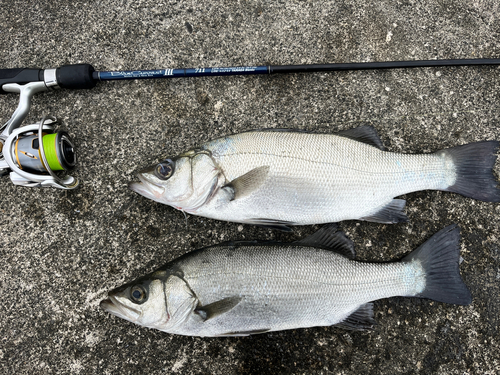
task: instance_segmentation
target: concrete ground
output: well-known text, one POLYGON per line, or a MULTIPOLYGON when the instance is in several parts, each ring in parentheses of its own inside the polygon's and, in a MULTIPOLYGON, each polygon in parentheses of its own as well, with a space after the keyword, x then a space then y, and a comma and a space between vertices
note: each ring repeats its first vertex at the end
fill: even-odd
MULTIPOLYGON (((232 239, 296 240, 315 231, 318 227, 297 227, 291 234, 190 216, 130 192, 126 184, 134 179, 134 172, 168 154, 175 154, 212 138, 253 128, 294 128, 330 133, 362 125, 373 125, 390 151, 409 153, 430 152, 475 141, 500 139, 500 71, 495 66, 243 77, 227 77, 104 83, 89 91, 56 91, 36 95, 26 123, 36 122, 45 114, 57 115, 76 141, 79 157, 75 175, 82 183, 75 191, 15 187, 7 177, 0 180, 0 373, 13 374, 64 374, 252 373, 413 374, 492 374, 500 372, 500 246, 499 204, 479 202, 456 194, 430 191, 407 194, 408 223, 389 225, 350 221, 340 224, 356 244, 359 259, 381 261, 399 259, 446 225, 457 222, 462 228, 462 274, 473 295, 473 304, 463 307, 416 299, 394 298, 375 302, 376 327, 371 333, 350 332, 333 327, 305 329, 238 338, 197 338, 176 336, 136 326, 105 313, 98 306, 109 290, 194 249, 232 239)), ((41 1, 0 0, 0 68, 31 67, 49 68, 71 63, 92 63, 97 70, 110 70, 431 59, 500 57, 500 8, 496 0, 306 1, 153 1, 81 0, 41 1)), ((6 122, 17 105, 17 95, 0 95, 0 118, 6 122)))

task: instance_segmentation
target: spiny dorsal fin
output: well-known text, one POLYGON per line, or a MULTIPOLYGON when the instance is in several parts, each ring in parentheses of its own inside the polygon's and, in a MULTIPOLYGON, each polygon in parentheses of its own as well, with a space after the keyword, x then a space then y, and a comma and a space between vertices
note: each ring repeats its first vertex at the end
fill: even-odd
POLYGON ((305 133, 310 134, 314 133, 313 131, 309 131, 304 129, 300 129, 282 128, 258 128, 260 129, 255 129, 247 131, 245 132, 277 132, 296 133, 305 133))
POLYGON ((350 259, 355 259, 355 252, 353 242, 345 236, 344 232, 337 231, 338 227, 336 224, 326 224, 313 234, 295 243, 296 244, 313 247, 326 248, 342 255, 350 259))
POLYGON ((195 312, 205 321, 227 312, 234 308, 242 299, 241 297, 229 297, 212 303, 205 306, 201 306, 196 308, 195 312))
POLYGON ((373 303, 370 302, 362 305, 355 311, 350 315, 343 321, 335 325, 335 326, 346 329, 353 330, 368 330, 372 329, 375 324, 373 309, 373 303))
POLYGON ((374 127, 365 125, 355 128, 342 131, 336 134, 339 136, 345 137, 354 140, 365 143, 378 148, 381 150, 385 150, 383 144, 374 127))
POLYGON ((253 169, 243 175, 238 177, 223 187, 223 188, 228 189, 232 189, 233 195, 232 200, 242 198, 249 195, 253 192, 257 190, 265 181, 269 173, 270 166, 262 166, 253 169))

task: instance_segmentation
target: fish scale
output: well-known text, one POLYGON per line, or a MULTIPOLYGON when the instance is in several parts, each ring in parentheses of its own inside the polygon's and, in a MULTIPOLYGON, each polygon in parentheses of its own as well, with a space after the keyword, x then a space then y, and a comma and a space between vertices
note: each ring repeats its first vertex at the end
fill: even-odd
POLYGON ((223 318, 201 323, 194 319, 182 327, 183 334, 202 335, 217 334, 216 330, 230 332, 241 330, 241 318, 245 316, 245 330, 251 330, 272 327, 277 330, 316 325, 330 325, 341 320, 347 316, 361 304, 377 299, 397 295, 405 296, 416 294, 415 286, 420 284, 413 279, 409 282, 404 282, 408 267, 417 267, 399 263, 383 264, 372 264, 352 261, 334 252, 306 247, 294 247, 247 246, 234 249, 223 247, 211 247, 203 256, 187 258, 185 262, 179 262, 176 266, 183 270, 184 278, 203 306, 227 297, 236 296, 245 298, 232 311, 225 314, 223 318), (247 311, 255 311, 250 318, 247 311))
POLYGON ((271 166, 269 178, 259 190, 247 198, 229 203, 224 207, 215 200, 197 210, 198 214, 221 219, 231 212, 233 217, 239 212, 246 216, 261 217, 255 208, 272 207, 272 212, 267 211, 265 216, 278 220, 304 224, 311 224, 317 222, 332 222, 369 216, 391 201, 394 197, 413 191, 427 189, 445 189, 455 181, 453 165, 448 168, 443 168, 446 156, 433 154, 421 155, 407 155, 384 152, 372 146, 340 136, 325 134, 291 133, 279 132, 250 132, 224 138, 206 145, 227 179, 230 181, 262 165, 271 166), (306 149, 296 145, 309 145, 306 149))

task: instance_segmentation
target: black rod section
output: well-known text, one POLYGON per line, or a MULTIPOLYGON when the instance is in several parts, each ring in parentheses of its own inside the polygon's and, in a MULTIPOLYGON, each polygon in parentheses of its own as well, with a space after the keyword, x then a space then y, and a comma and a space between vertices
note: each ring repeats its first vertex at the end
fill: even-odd
POLYGON ((277 73, 290 73, 323 72, 337 71, 358 70, 388 69, 407 68, 433 67, 456 66, 498 65, 500 65, 500 59, 451 59, 449 60, 426 60, 404 61, 376 62, 350 63, 317 64, 301 65, 270 66, 270 74, 277 73))

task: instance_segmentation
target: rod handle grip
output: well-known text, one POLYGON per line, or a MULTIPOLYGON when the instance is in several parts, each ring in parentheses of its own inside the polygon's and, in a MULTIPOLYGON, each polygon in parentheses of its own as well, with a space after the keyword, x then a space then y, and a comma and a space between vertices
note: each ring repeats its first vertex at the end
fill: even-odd
POLYGON ((62 88, 71 89, 89 89, 95 86, 97 81, 93 77, 93 73, 95 70, 92 65, 88 64, 75 64, 71 65, 65 65, 57 68, 56 73, 56 78, 58 86, 62 88))

